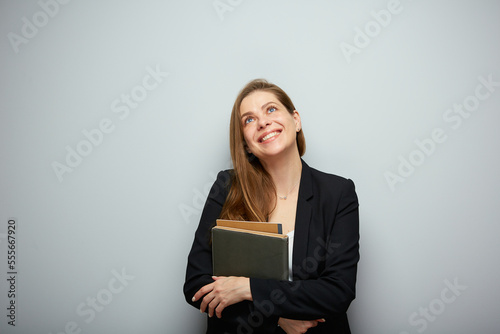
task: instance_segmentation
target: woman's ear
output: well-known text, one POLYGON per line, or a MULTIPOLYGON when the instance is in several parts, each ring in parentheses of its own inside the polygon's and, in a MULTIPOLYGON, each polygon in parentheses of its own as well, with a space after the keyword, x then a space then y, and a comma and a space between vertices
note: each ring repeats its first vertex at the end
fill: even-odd
POLYGON ((293 115, 294 120, 296 125, 296 132, 300 132, 302 126, 301 125, 301 119, 299 114, 297 110, 294 110, 293 115))

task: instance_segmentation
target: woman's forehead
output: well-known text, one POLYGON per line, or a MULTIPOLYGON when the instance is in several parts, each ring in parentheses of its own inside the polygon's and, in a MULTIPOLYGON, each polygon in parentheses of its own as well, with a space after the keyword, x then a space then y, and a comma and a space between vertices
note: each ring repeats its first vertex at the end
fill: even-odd
POLYGON ((240 114, 245 112, 252 111, 257 111, 255 109, 260 110, 264 106, 270 102, 281 104, 279 100, 274 93, 266 91, 258 90, 251 93, 245 97, 242 101, 240 105, 240 114))

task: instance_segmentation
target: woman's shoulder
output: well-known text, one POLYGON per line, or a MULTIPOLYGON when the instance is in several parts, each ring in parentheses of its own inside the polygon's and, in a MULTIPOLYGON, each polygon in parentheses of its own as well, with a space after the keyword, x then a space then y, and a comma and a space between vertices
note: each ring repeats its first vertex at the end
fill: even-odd
POLYGON ((310 170, 309 174, 310 180, 310 195, 316 195, 323 200, 332 201, 342 201, 349 204, 350 203, 357 205, 358 200, 354 183, 351 179, 331 173, 327 173, 310 167, 305 167, 310 170))
POLYGON ((304 163, 309 172, 311 176, 312 180, 319 184, 338 185, 343 185, 354 184, 352 180, 348 178, 335 174, 322 171, 311 167, 304 163))
POLYGON ((220 201, 224 201, 228 193, 231 186, 233 173, 234 173, 233 169, 225 169, 227 170, 222 170, 218 173, 215 181, 211 188, 209 193, 209 197, 216 199, 220 201))
POLYGON ((226 169, 218 172, 217 177, 215 183, 225 186, 227 186, 231 184, 233 173, 234 175, 234 169, 226 169))

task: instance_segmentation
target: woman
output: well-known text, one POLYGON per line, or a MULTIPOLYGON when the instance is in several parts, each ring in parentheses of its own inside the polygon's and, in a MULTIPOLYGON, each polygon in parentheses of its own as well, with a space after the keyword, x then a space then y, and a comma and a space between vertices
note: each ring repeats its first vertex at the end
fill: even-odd
POLYGON ((359 244, 358 202, 353 181, 318 171, 308 166, 301 158, 305 151, 305 143, 300 116, 289 97, 281 88, 264 80, 256 79, 247 84, 238 95, 233 107, 230 124, 230 148, 234 170, 220 172, 208 196, 189 256, 184 291, 188 303, 208 314, 208 324, 207 333, 350 333, 346 312, 355 295, 355 287, 359 244), (210 232, 217 218, 254 221, 272 221, 283 223, 283 233, 290 235, 292 280, 282 281, 241 277, 212 277, 212 266, 210 232))

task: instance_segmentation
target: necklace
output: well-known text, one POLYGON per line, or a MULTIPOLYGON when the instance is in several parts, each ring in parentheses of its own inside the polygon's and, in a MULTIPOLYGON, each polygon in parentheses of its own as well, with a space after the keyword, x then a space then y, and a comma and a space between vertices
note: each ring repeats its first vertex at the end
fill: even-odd
POLYGON ((281 200, 286 200, 288 196, 295 188, 299 183, 300 182, 300 178, 298 182, 297 180, 297 182, 288 193, 284 196, 279 196, 278 194, 278 198, 281 200))

